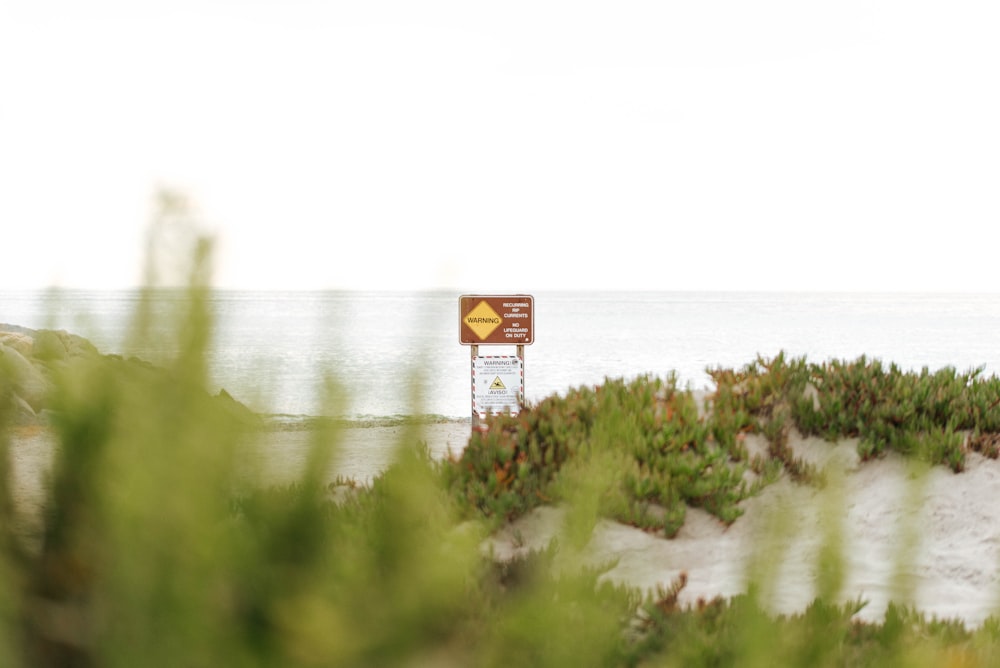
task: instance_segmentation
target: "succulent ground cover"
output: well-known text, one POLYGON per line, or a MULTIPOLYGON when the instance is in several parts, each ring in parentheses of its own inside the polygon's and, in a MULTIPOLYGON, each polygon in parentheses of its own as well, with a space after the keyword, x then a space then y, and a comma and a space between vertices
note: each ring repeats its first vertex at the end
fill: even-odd
MULTIPOLYGON (((748 482, 745 473, 752 467, 734 435, 702 412, 692 392, 679 390, 675 378, 644 377, 633 380, 609 380, 601 386, 575 389, 562 396, 550 397, 514 416, 497 416, 487 422, 487 429, 473 434, 461 457, 446 464, 444 474, 460 499, 486 516, 510 520, 533 507, 559 499, 571 488, 582 461, 607 472, 598 491, 601 509, 611 517, 646 528, 659 528, 671 536, 683 525, 686 506, 701 506, 728 522, 739 516, 738 502, 758 489, 760 484, 748 482)), ((749 416, 737 428, 752 428, 749 416)))
POLYGON ((701 507, 728 523, 741 515, 739 503, 785 473, 804 483, 816 482, 820 473, 794 455, 787 445, 790 429, 828 439, 859 438, 859 456, 865 461, 892 450, 961 472, 970 450, 996 459, 1000 432, 1000 380, 975 370, 961 373, 953 369, 908 371, 867 358, 816 363, 779 354, 773 358, 759 358, 739 369, 709 369, 716 389, 700 401, 693 392, 679 388, 675 376, 608 379, 601 386, 575 388, 564 395, 549 397, 514 416, 497 416, 471 438, 465 451, 445 467, 445 476, 458 498, 470 509, 489 517, 510 520, 538 505, 561 499, 581 461, 598 461, 610 471, 599 490, 601 508, 607 517, 672 536, 683 524, 686 507, 701 507), (747 433, 761 434, 768 440, 767 454, 751 455, 742 444, 747 433))

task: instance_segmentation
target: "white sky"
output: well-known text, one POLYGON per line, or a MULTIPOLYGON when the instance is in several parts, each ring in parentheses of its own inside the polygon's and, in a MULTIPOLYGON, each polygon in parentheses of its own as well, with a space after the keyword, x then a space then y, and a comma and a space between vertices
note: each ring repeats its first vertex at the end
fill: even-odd
POLYGON ((1000 4, 994 0, 900 1, 715 0, 627 2, 552 2, 224 0, 0 0, 0 287, 126 287, 140 280, 142 237, 160 185, 187 192, 218 241, 216 286, 255 288, 452 288, 465 291, 571 289, 1000 290, 1000 4))

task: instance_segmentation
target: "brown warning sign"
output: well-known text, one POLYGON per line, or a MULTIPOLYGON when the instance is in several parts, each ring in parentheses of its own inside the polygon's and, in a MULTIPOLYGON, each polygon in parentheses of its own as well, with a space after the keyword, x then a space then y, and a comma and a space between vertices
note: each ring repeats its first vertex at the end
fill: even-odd
POLYGON ((528 345, 533 343, 533 297, 529 295, 462 295, 460 299, 460 343, 468 345, 528 345))

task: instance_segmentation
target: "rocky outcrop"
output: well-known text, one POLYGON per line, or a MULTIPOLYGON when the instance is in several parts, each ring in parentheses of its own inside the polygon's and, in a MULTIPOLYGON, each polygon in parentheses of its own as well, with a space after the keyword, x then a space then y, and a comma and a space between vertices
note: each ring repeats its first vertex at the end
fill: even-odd
POLYGON ((6 400, 14 412, 13 418, 16 423, 31 423, 39 421, 47 407, 53 388, 54 376, 58 369, 71 364, 74 358, 95 357, 99 355, 95 347, 83 338, 62 331, 44 330, 34 330, 14 325, 0 324, 0 400, 6 400))
MULTIPOLYGON (((134 358, 126 360, 117 355, 104 355, 86 338, 60 330, 32 329, 10 324, 0 324, 0 410, 12 410, 14 424, 41 424, 47 422, 57 375, 75 366, 101 360, 113 365, 128 365, 131 377, 147 377, 163 372, 147 362, 134 358)), ((259 417, 223 389, 214 398, 222 410, 246 424, 255 422, 259 417)))

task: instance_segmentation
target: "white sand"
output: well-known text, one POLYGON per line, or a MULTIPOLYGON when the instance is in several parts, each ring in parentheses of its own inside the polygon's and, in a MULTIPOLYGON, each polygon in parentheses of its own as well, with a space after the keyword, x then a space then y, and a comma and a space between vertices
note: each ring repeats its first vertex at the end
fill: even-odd
MULTIPOLYGON (((746 514, 728 527, 701 509, 689 509, 684 526, 671 541, 610 521, 600 521, 585 554, 596 563, 618 560, 605 577, 644 588, 668 585, 684 571, 688 581, 678 601, 684 606, 717 596, 729 597, 745 591, 752 556, 769 566, 773 580, 762 579, 772 611, 788 613, 802 611, 817 594, 817 553, 824 542, 822 526, 840 527, 845 568, 841 601, 860 599, 869 602, 857 617, 875 621, 882 620, 888 600, 911 605, 930 616, 961 619, 972 628, 999 609, 1000 503, 1000 462, 969 454, 966 471, 957 475, 940 466, 921 474, 897 454, 859 465, 854 442, 831 443, 793 436, 790 444, 798 454, 821 466, 829 464, 830 483, 823 491, 783 479, 742 504, 746 514)), ((541 508, 497 534, 491 546, 500 558, 543 546, 560 531, 561 512, 556 508, 541 508)))
MULTIPOLYGON (((13 495, 16 501, 23 530, 31 534, 39 525, 42 505, 45 499, 45 486, 53 455, 54 441, 52 432, 40 426, 14 428, 11 434, 11 459, 13 478, 13 495)), ((331 480, 341 476, 365 482, 385 468, 393 459, 395 448, 408 435, 408 428, 401 426, 382 426, 378 427, 351 427, 339 431, 333 463, 329 475, 331 480)), ((314 433, 308 430, 263 432, 257 446, 253 447, 252 455, 237 462, 239 475, 264 485, 289 483, 299 478, 306 464, 314 433)), ((445 422, 418 426, 420 438, 426 442, 433 456, 441 458, 450 450, 459 454, 468 442, 470 424, 461 422, 445 422)))
MULTIPOLYGON (((584 555, 595 562, 618 561, 605 577, 646 588, 669 584, 683 571, 689 578, 680 598, 682 605, 717 596, 729 597, 744 591, 751 557, 762 558, 774 574, 769 600, 776 612, 800 612, 816 595, 817 553, 823 542, 823 526, 839 528, 844 537, 845 570, 840 600, 859 599, 869 601, 859 617, 879 621, 889 600, 910 604, 932 617, 957 618, 975 627, 996 610, 1000 599, 1000 503, 1000 462, 969 454, 965 473, 955 474, 941 466, 920 475, 905 459, 894 455, 859 465, 853 441, 835 444, 793 436, 791 444, 797 453, 820 466, 829 465, 831 484, 822 490, 782 480, 742 504, 746 514, 728 527, 700 509, 689 509, 684 527, 670 540, 610 521, 600 521, 584 555)), ((16 430, 12 451, 15 496, 28 524, 36 522, 43 496, 43 480, 51 457, 52 439, 44 429, 16 430)), ((387 465, 403 431, 403 426, 346 429, 331 479, 338 474, 363 480, 387 465)), ((499 532, 487 545, 501 558, 543 546, 559 534, 562 514, 559 509, 545 506, 499 532)), ((254 462, 274 484, 294 479, 305 460, 310 432, 274 432, 254 462)), ((462 422, 422 426, 422 433, 435 457, 464 448, 470 427, 462 422)))

